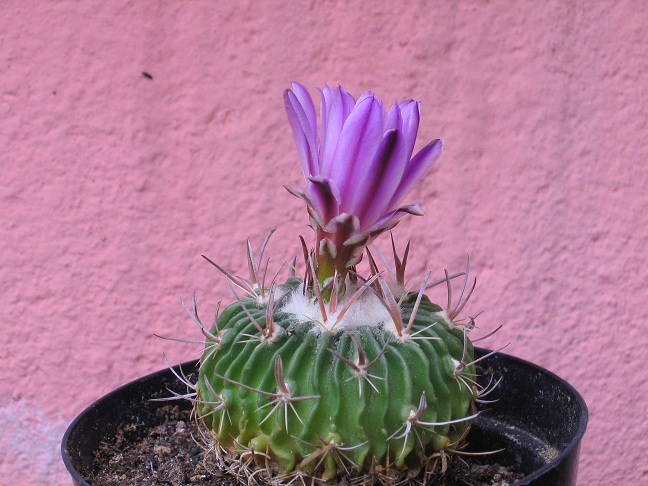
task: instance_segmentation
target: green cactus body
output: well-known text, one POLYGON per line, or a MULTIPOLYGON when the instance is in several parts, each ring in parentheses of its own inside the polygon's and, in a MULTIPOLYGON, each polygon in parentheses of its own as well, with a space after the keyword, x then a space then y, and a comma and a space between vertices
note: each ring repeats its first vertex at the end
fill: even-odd
MULTIPOLYGON (((275 333, 265 338, 257 327, 266 324, 266 304, 248 298, 230 305, 221 315, 211 334, 220 338, 217 343, 209 340, 202 359, 197 390, 199 415, 222 447, 243 453, 252 450, 270 458, 279 474, 299 470, 328 480, 344 469, 360 475, 376 467, 418 467, 431 455, 450 446, 456 447, 470 426, 477 391, 471 383, 474 379, 473 349, 463 330, 452 323, 440 308, 423 295, 408 336, 399 336, 388 322, 372 322, 339 330, 323 328, 322 323, 306 320, 279 308, 274 315, 275 333)), ((417 294, 408 294, 399 305, 403 322, 408 322, 415 305, 417 294)))

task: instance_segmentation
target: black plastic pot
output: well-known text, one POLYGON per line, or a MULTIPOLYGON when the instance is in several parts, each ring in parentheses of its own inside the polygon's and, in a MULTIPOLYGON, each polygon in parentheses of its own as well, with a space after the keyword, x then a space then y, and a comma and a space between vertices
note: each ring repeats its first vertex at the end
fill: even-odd
MULTIPOLYGON (((502 382, 489 398, 498 398, 497 402, 484 406, 484 412, 479 416, 468 437, 470 452, 505 450, 489 457, 490 462, 515 467, 528 475, 514 485, 542 485, 575 486, 581 439, 585 432, 588 416, 586 404, 577 391, 561 378, 533 364, 511 356, 499 353, 481 361, 480 380, 488 380, 491 370, 495 377, 504 376, 502 382)), ((67 429, 62 442, 62 454, 63 460, 76 485, 91 485, 86 479, 92 474, 94 453, 102 441, 112 441, 119 426, 136 416, 138 422, 155 425, 156 417, 155 411, 164 402, 151 402, 151 398, 169 395, 167 388, 182 391, 177 378, 167 369, 141 378, 117 389, 94 403, 78 416, 67 429)), ((181 365, 185 373, 195 369, 196 361, 181 365)), ((483 356, 488 350, 476 349, 476 356, 483 356)))

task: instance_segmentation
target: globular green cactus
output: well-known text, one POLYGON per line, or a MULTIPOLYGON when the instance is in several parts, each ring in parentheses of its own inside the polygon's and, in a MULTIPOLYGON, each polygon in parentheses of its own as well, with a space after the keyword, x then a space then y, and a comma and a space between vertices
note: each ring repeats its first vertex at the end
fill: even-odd
MULTIPOLYGON (((251 278, 247 281, 225 272, 229 281, 247 290, 247 295, 225 309, 210 330, 204 329, 206 344, 200 367, 196 401, 198 414, 221 447, 246 457, 253 453, 279 475, 295 472, 329 480, 341 473, 352 475, 376 474, 383 470, 419 469, 438 453, 458 448, 475 416, 474 402, 477 397, 473 348, 466 334, 472 329, 472 322, 457 324, 452 321, 465 304, 465 299, 445 310, 430 301, 423 291, 431 285, 426 278, 419 292, 402 292, 402 281, 388 286, 378 273, 364 283, 349 278, 345 286, 356 291, 333 307, 319 291, 313 295, 302 279, 290 278, 287 283, 266 288, 257 281, 258 268, 249 251, 251 278), (366 310, 367 306, 379 306, 379 312, 366 310)), ((450 291, 450 276, 446 275, 445 281, 450 291)), ((337 289, 341 283, 335 278, 333 283, 337 289)), ((194 308, 193 318, 200 321, 194 308)))
POLYGON ((301 239, 305 268, 302 278, 295 278, 295 260, 287 282, 265 284, 266 263, 262 259, 266 239, 256 260, 248 240, 249 280, 233 275, 207 259, 224 273, 237 300, 223 311, 210 330, 202 325, 195 306, 190 312, 207 339, 194 394, 186 395, 195 402, 197 415, 211 432, 226 463, 279 478, 311 477, 330 481, 334 477, 400 479, 412 477, 422 468, 429 471, 435 457, 443 463, 448 453, 459 449, 476 414, 475 400, 491 391, 478 389, 472 345, 468 336, 475 322, 458 319, 475 285, 466 293, 468 270, 429 283, 429 273, 420 287, 409 288, 404 275, 410 245, 399 259, 392 239, 395 271, 388 269, 389 284, 367 248, 379 235, 392 229, 405 214, 422 215, 418 204, 400 206, 403 197, 441 154, 442 140, 434 140, 412 157, 419 120, 419 103, 410 100, 394 104, 389 111, 369 91, 356 101, 343 87, 322 89, 321 125, 318 131, 315 107, 306 89, 296 82, 284 95, 285 106, 301 160, 307 188, 288 187, 289 192, 305 201, 317 241, 312 249, 301 239), (448 302, 444 309, 430 301, 425 290, 442 283, 447 284, 448 302), (453 305, 451 279, 464 275, 459 301, 453 305), (369 276, 362 278, 359 264, 366 255, 369 276), (246 291, 241 298, 235 289, 246 291))

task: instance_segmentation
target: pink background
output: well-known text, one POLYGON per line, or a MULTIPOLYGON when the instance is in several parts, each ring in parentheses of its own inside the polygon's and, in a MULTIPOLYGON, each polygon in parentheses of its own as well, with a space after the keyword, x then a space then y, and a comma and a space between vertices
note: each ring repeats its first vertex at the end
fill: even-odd
POLYGON ((469 252, 480 283, 467 313, 485 310, 479 322, 487 330, 506 325, 488 346, 512 343, 507 352, 543 365, 572 382, 583 394, 592 412, 580 462, 580 484, 647 484, 647 410, 648 212, 646 208, 648 136, 648 11, 643 1, 449 2, 298 2, 3 1, 0 29, 0 322, 4 344, 0 347, 0 478, 8 484, 69 484, 57 451, 65 425, 88 404, 117 386, 164 366, 163 350, 173 363, 197 357, 197 348, 156 339, 152 333, 196 339, 198 334, 179 304, 196 292, 206 316, 220 299, 230 298, 224 280, 198 256, 203 252, 229 268, 244 270, 244 241, 249 236, 257 245, 271 228, 279 228, 269 248, 274 266, 299 252, 297 234, 310 237, 304 208, 282 185, 301 183, 301 172, 282 104, 281 92, 297 79, 310 88, 341 84, 357 96, 370 88, 389 103, 411 97, 423 102, 419 147, 436 136, 445 138, 446 153, 406 202, 420 202, 428 216, 404 220, 395 232, 402 245, 410 237, 414 246, 412 275, 461 269, 469 252))

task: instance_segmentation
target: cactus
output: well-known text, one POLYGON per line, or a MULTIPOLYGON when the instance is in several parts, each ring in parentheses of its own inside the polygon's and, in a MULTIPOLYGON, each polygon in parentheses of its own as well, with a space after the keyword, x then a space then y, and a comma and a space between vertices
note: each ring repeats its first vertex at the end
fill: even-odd
MULTIPOLYGON (((443 310, 421 293, 404 294, 395 320, 386 325, 371 323, 346 329, 343 320, 325 330, 322 324, 279 309, 274 314, 272 301, 260 302, 253 298, 243 299, 227 308, 210 331, 201 365, 198 386, 199 414, 220 445, 241 450, 254 450, 273 460, 282 473, 299 469, 326 479, 334 478, 340 470, 369 472, 372 466, 419 466, 432 454, 458 445, 474 416, 472 405, 475 397, 473 351, 464 328, 454 325, 443 310)), ((292 280, 277 290, 285 295, 300 297, 301 281, 292 280)))
POLYGON ((392 229, 406 214, 422 215, 419 205, 399 206, 401 200, 440 155, 442 142, 436 139, 412 157, 419 120, 419 104, 410 100, 387 109, 369 92, 356 100, 342 88, 322 90, 321 129, 319 138, 314 105, 304 86, 297 83, 283 94, 286 109, 302 163, 307 189, 287 188, 306 203, 317 243, 311 250, 301 237, 305 273, 297 279, 293 260, 288 281, 279 284, 277 273, 268 284, 263 254, 269 235, 256 258, 248 241, 249 280, 230 273, 208 258, 204 257, 224 274, 236 300, 222 311, 209 330, 200 322, 195 301, 190 313, 207 339, 192 397, 198 417, 212 433, 224 458, 238 466, 271 474, 280 479, 307 476, 327 481, 339 477, 407 478, 453 451, 458 451, 476 414, 475 401, 490 391, 477 388, 473 346, 468 337, 475 321, 457 319, 475 286, 467 290, 468 270, 431 282, 429 273, 418 288, 409 288, 405 276, 409 243, 401 259, 391 238, 395 269, 380 272, 369 246, 377 236, 392 229), (431 302, 425 291, 437 284, 447 285, 448 301, 445 308, 431 302), (464 276, 459 300, 453 304, 452 279, 464 276), (361 277, 359 264, 365 257, 369 275, 361 277))

